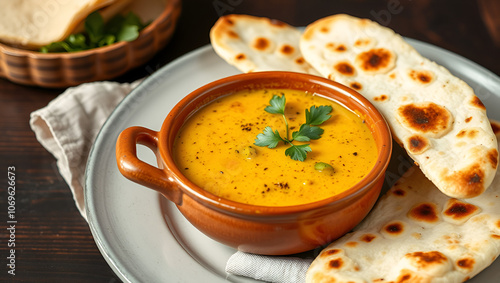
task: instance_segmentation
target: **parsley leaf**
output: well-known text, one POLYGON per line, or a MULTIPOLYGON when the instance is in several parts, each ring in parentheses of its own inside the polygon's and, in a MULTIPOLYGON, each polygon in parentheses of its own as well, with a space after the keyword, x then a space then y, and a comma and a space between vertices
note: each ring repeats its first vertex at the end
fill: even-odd
POLYGON ((275 148, 281 141, 291 146, 285 150, 285 155, 294 160, 303 161, 306 159, 307 153, 312 151, 311 147, 307 144, 297 145, 293 144, 294 141, 304 142, 319 139, 324 132, 324 130, 317 126, 328 120, 331 116, 330 114, 334 109, 330 106, 312 106, 310 110, 306 109, 306 123, 301 125, 298 131, 293 132, 291 140, 289 137, 289 127, 285 112, 286 99, 284 93, 280 96, 274 94, 270 101, 269 100, 270 105, 266 106, 265 111, 272 114, 282 114, 286 128, 286 135, 283 139, 277 130, 273 131, 271 127, 267 126, 261 134, 258 134, 254 144, 261 147, 275 148))
POLYGON ((70 46, 70 44, 66 42, 53 42, 48 45, 41 47, 40 52, 44 53, 53 52, 69 52, 74 50, 74 48, 70 46))
POLYGON ((257 139, 255 141, 255 145, 263 147, 267 146, 269 148, 275 148, 278 144, 280 141, 284 141, 279 134, 277 130, 273 131, 271 127, 267 126, 264 130, 263 133, 257 135, 257 139))
POLYGON ((138 37, 141 30, 150 23, 142 23, 139 17, 131 11, 125 16, 118 14, 105 23, 100 13, 96 11, 87 16, 84 23, 85 31, 86 32, 69 35, 65 40, 58 42, 54 42, 40 48, 40 52, 44 53, 55 52, 73 52, 91 49, 108 45, 121 41, 133 41, 138 37))
POLYGON ((100 47, 113 44, 113 43, 117 41, 115 36, 108 34, 110 35, 106 35, 98 42, 98 46, 100 47))
POLYGON ((86 19, 84 24, 85 28, 85 30, 90 40, 90 45, 94 47, 98 45, 95 44, 100 41, 103 36, 104 32, 104 21, 102 16, 96 11, 88 15, 86 19))
POLYGON ((136 26, 140 29, 144 28, 149 23, 143 24, 141 20, 137 15, 132 12, 129 12, 124 18, 125 24, 127 25, 131 25, 136 26))
POLYGON ((320 125, 331 117, 331 115, 329 115, 333 110, 334 109, 330 106, 323 106, 315 107, 317 106, 312 106, 308 111, 307 108, 305 112, 306 118, 306 123, 304 124, 311 125, 320 125))
POLYGON ((74 49, 83 50, 87 48, 88 48, 85 37, 81 34, 73 34, 68 37, 67 41, 71 46, 74 49))
POLYGON ((272 99, 270 101, 270 105, 265 108, 264 110, 269 113, 274 114, 280 114, 284 115, 285 107, 286 103, 286 99, 284 95, 281 96, 281 97, 277 95, 273 95, 272 99))
POLYGON ((310 144, 296 145, 292 144, 290 145, 292 146, 285 150, 285 155, 291 157, 291 159, 299 161, 303 161, 306 159, 307 153, 307 152, 311 152, 312 150, 309 145, 310 144))
POLYGON ((318 127, 312 126, 306 124, 302 124, 299 130, 292 133, 292 139, 295 140, 303 142, 309 141, 312 139, 316 140, 320 138, 324 131, 324 130, 318 127))
POLYGON ((131 41, 135 39, 139 36, 139 27, 135 25, 126 25, 122 27, 117 35, 117 41, 131 41))

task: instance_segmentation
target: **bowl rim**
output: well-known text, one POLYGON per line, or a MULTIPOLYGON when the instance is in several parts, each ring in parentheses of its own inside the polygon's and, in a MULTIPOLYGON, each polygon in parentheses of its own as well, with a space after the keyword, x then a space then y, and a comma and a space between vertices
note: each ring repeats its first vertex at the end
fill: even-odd
MULTIPOLYGON (((25 56, 31 58, 44 60, 64 58, 76 58, 85 57, 95 53, 104 53, 113 51, 124 47, 134 41, 120 41, 109 45, 80 51, 72 52, 43 53, 35 50, 23 49, 0 42, 0 52, 12 56, 25 56)), ((157 17, 140 32, 138 38, 143 37, 150 33, 154 32, 158 25, 174 13, 175 10, 181 2, 181 0, 165 0, 165 7, 158 17, 157 17)))
MULTIPOLYGON (((337 82, 317 76, 303 73, 280 71, 266 71, 262 72, 245 73, 230 76, 209 83, 193 91, 176 104, 165 119, 158 134, 158 151, 164 166, 163 169, 180 188, 182 192, 197 201, 220 211, 231 214, 253 216, 274 216, 291 215, 315 210, 320 208, 335 207, 343 203, 349 203, 374 186, 385 174, 392 152, 392 137, 390 129, 384 117, 371 102, 354 90, 337 82), (192 182, 183 175, 175 163, 170 148, 165 148, 169 141, 174 139, 180 127, 174 132, 170 132, 173 125, 179 122, 181 126, 192 113, 213 100, 206 101, 207 96, 221 87, 225 87, 242 82, 249 82, 264 79, 303 81, 301 82, 318 85, 323 88, 333 89, 340 95, 354 100, 375 121, 372 125, 374 134, 378 132, 381 139, 381 147, 377 146, 379 153, 375 164, 365 177, 349 189, 330 197, 317 201, 303 204, 288 206, 266 206, 247 204, 222 198, 210 193, 192 182), (180 123, 177 114, 194 101, 201 98, 205 98, 205 102, 194 110, 180 123)), ((335 98, 328 97, 337 102, 335 98)), ((339 104, 349 109, 349 107, 339 104)))

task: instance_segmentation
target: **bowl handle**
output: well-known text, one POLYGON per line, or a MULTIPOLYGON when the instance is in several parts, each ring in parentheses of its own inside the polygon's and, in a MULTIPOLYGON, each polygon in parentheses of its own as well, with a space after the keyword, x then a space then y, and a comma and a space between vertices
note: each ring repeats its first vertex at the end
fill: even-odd
POLYGON ((130 127, 121 132, 117 140, 116 147, 116 155, 118 168, 123 176, 137 183, 158 191, 168 199, 178 205, 182 205, 182 192, 179 188, 178 184, 168 175, 166 171, 160 169, 140 160, 137 156, 136 144, 144 145, 151 149, 158 157, 158 139, 157 132, 143 127, 134 126, 136 127, 130 127))

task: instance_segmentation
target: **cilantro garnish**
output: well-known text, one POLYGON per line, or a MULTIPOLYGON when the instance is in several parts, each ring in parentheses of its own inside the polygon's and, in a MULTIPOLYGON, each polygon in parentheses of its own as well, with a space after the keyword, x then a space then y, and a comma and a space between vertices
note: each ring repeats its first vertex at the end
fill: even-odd
POLYGON ((281 142, 289 145, 290 147, 285 150, 285 155, 294 160, 303 161, 306 159, 307 153, 312 151, 309 144, 305 144, 297 145, 293 143, 294 141, 305 142, 312 140, 316 140, 320 138, 324 131, 324 130, 317 126, 322 124, 332 116, 328 115, 334 110, 331 106, 313 106, 305 110, 306 122, 300 126, 299 130, 292 133, 292 137, 290 140, 288 121, 285 114, 286 99, 284 95, 273 95, 272 99, 268 102, 271 103, 264 110, 269 113, 274 114, 281 114, 284 120, 286 127, 286 136, 282 138, 277 130, 273 130, 271 127, 267 126, 262 133, 258 134, 255 140, 255 145, 263 147, 274 148, 281 142))
POLYGON ((40 48, 40 52, 44 53, 55 52, 73 52, 91 49, 108 45, 121 41, 130 41, 134 40, 138 37, 141 30, 149 24, 147 23, 142 23, 141 19, 135 14, 131 12, 124 16, 119 14, 110 19, 106 24, 101 15, 97 12, 93 12, 86 17, 84 25, 85 32, 70 35, 65 40, 58 42, 54 42, 40 48))

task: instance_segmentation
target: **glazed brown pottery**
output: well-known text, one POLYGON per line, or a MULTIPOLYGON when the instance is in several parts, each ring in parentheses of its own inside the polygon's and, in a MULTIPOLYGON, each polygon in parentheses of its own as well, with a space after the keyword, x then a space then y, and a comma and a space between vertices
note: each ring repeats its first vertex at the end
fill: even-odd
POLYGON ((181 213, 197 228, 210 237, 224 244, 245 252, 269 255, 282 255, 303 252, 328 243, 348 232, 364 218, 373 206, 379 196, 392 149, 392 141, 389 129, 383 117, 370 102, 353 90, 330 80, 311 75, 288 72, 257 72, 228 77, 208 84, 192 92, 176 105, 167 116, 159 132, 141 127, 131 127, 123 131, 117 140, 116 149, 117 164, 121 173, 129 179, 159 192, 168 199, 176 204, 181 213), (294 206, 276 207, 255 206, 223 199, 205 191, 188 180, 174 163, 172 150, 176 135, 186 119, 196 110, 217 98, 240 90, 266 88, 296 89, 314 93, 319 93, 362 115, 372 131, 379 153, 375 166, 359 183, 342 193, 317 202, 294 206), (156 153, 159 167, 152 166, 138 159, 136 153, 136 144, 144 144, 156 153))

